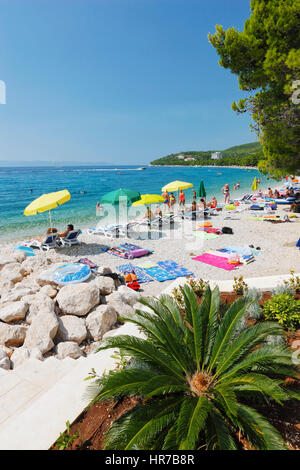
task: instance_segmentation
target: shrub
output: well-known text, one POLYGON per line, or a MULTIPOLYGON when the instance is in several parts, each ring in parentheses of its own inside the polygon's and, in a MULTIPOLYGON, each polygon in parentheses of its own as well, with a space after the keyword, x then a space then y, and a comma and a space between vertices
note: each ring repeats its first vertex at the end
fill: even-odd
MULTIPOLYGON (((208 281, 204 281, 203 279, 194 279, 192 278, 188 280, 187 284, 190 286, 194 293, 200 297, 203 293, 205 289, 209 284, 208 281)), ((173 295, 175 300, 181 308, 184 306, 184 298, 181 287, 177 288, 174 288, 172 292, 173 295)))
POLYGON ((269 346, 265 340, 271 336, 281 336, 284 332, 278 323, 265 321, 249 326, 236 337, 237 324, 247 312, 249 305, 243 296, 227 308, 224 317, 220 315, 220 294, 218 288, 206 287, 200 304, 191 287, 187 285, 182 288, 184 312, 171 296, 163 295, 158 298, 143 298, 139 301, 147 307, 147 311, 137 309, 134 314, 122 319, 137 325, 143 332, 143 338, 125 335, 106 338, 101 344, 99 351, 116 347, 135 359, 135 363, 108 376, 96 379, 93 388, 93 403, 109 399, 114 400, 127 396, 141 397, 135 407, 113 422, 106 434, 104 444, 105 449, 124 450, 190 450, 197 449, 220 450, 234 450, 242 447, 239 437, 246 438, 257 450, 286 449, 284 441, 277 430, 251 404, 258 399, 273 400, 281 404, 298 396, 284 385, 285 377, 296 377, 298 369, 292 361, 291 351, 285 344, 269 346), (146 368, 140 364, 147 364, 146 368))
POLYGON ((291 277, 286 281, 283 283, 293 291, 293 293, 300 293, 300 277, 295 275, 295 271, 291 269, 290 274, 291 272, 291 277))
POLYGON ((300 325, 300 300, 295 300, 293 296, 288 294, 280 294, 275 296, 271 299, 265 302, 263 309, 263 312, 266 320, 275 320, 284 327, 292 330, 297 329, 300 325))
POLYGON ((247 283, 243 280, 243 276, 238 277, 240 278, 234 277, 233 290, 237 294, 243 295, 248 289, 248 287, 247 283))

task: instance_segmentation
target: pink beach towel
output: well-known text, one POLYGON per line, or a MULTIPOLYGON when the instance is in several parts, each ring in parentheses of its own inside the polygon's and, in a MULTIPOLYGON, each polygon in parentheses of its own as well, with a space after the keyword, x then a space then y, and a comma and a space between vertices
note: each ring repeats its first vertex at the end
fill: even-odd
POLYGON ((205 253, 200 256, 199 256, 192 258, 193 260, 200 261, 206 264, 213 266, 230 271, 235 269, 235 267, 240 265, 243 263, 240 263, 237 265, 228 264, 228 259, 223 257, 207 253, 205 253))

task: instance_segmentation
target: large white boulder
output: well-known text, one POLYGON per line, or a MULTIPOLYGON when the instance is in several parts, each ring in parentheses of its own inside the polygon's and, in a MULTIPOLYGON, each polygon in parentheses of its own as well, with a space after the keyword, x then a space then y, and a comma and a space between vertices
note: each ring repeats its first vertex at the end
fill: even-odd
POLYGON ((27 296, 24 298, 29 304, 29 312, 26 318, 26 322, 27 324, 31 324, 34 318, 41 312, 49 311, 50 312, 54 313, 55 303, 55 301, 48 296, 38 293, 29 298, 27 296))
POLYGON ((70 314, 80 316, 85 316, 94 307, 99 304, 100 300, 100 295, 98 287, 92 282, 90 283, 81 283, 69 285, 62 287, 56 298, 60 309, 64 314, 70 314))
POLYGON ((1 279, 6 281, 10 281, 14 283, 21 282, 23 278, 24 273, 25 273, 24 269, 22 268, 20 264, 15 262, 16 263, 11 263, 4 266, 1 271, 0 273, 1 277, 1 279))
POLYGON ((0 254, 0 272, 3 268, 3 267, 7 265, 8 264, 12 264, 16 262, 15 258, 11 255, 0 254))
POLYGON ((121 295, 122 301, 127 304, 132 306, 138 301, 141 296, 141 294, 128 287, 124 285, 119 287, 117 292, 121 295))
POLYGON ((96 277, 96 278, 93 282, 96 284, 100 291, 100 295, 108 295, 115 291, 115 284, 113 279, 109 277, 105 276, 98 276, 100 277, 96 277))
POLYGON ((48 296, 53 299, 54 298, 55 298, 57 294, 57 290, 53 287, 50 285, 45 285, 40 289, 39 293, 43 295, 48 296))
POLYGON ((79 344, 85 339, 87 335, 87 331, 84 320, 73 315, 65 315, 59 318, 59 326, 57 336, 57 340, 62 341, 68 341, 75 342, 79 344))
POLYGON ((25 346, 23 346, 19 348, 16 348, 10 358, 12 367, 14 369, 18 367, 24 363, 26 361, 30 359, 35 359, 43 361, 44 359, 41 352, 38 348, 34 347, 35 348, 29 348, 25 346))
POLYGON ((70 358, 76 359, 83 355, 82 351, 76 342, 68 341, 66 342, 61 342, 57 344, 56 349, 57 352, 56 357, 61 360, 67 357, 72 357, 70 358))
POLYGON ((55 313, 48 310, 44 311, 40 311, 37 315, 33 317, 31 324, 28 329, 24 343, 24 347, 25 346, 30 349, 37 348, 44 354, 53 348, 54 345, 53 340, 56 335, 59 325, 58 319, 55 314, 55 313))
POLYGON ((27 312, 28 308, 28 304, 21 301, 18 301, 14 302, 9 302, 2 306, 0 306, 0 320, 1 320, 8 323, 12 321, 22 320, 25 316, 27 312))
POLYGON ((100 266, 97 268, 97 272, 100 274, 111 274, 112 272, 111 268, 107 266, 100 266))
POLYGON ((29 287, 24 287, 20 285, 18 287, 18 285, 12 290, 6 294, 1 297, 1 302, 13 302, 21 300, 24 296, 31 295, 35 293, 35 290, 29 287))
POLYGON ((110 305, 100 305, 92 312, 87 316, 86 320, 86 324, 88 331, 89 335, 96 341, 100 340, 103 336, 103 334, 110 330, 112 326, 116 323, 117 319, 117 314, 114 308, 110 305))
POLYGON ((0 323, 0 345, 8 346, 19 346, 23 344, 26 334, 27 328, 29 327, 22 325, 11 325, 1 322, 0 323))

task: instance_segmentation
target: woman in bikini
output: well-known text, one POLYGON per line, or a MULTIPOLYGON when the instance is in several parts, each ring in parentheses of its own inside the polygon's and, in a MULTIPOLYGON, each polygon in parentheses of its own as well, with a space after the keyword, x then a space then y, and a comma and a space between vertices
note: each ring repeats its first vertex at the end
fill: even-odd
POLYGON ((176 202, 176 199, 173 193, 172 192, 169 199, 170 203, 170 209, 174 209, 173 208, 176 202))
POLYGON ((228 184, 224 184, 226 185, 221 189, 223 189, 224 199, 225 204, 229 203, 230 201, 230 191, 229 186, 228 184))

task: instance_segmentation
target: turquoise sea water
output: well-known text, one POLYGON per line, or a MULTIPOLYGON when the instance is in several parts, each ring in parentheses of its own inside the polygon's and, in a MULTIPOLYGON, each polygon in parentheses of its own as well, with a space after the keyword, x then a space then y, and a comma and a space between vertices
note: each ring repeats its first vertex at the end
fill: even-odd
MULTIPOLYGON (((85 226, 94 225, 99 221, 95 208, 97 203, 105 193, 120 188, 134 189, 142 193, 161 193, 162 186, 174 180, 188 181, 194 184, 196 190, 199 186, 201 179, 203 179, 207 193, 207 199, 215 195, 219 202, 223 202, 223 196, 221 190, 225 183, 230 184, 231 198, 249 192, 254 176, 261 176, 257 170, 248 170, 219 167, 211 168, 197 167, 148 167, 143 171, 137 170, 138 166, 119 166, 119 171, 115 171, 115 167, 51 167, 0 167, 0 240, 13 240, 42 233, 49 225, 49 216, 48 212, 28 217, 24 216, 23 211, 30 202, 44 193, 67 189, 71 194, 71 200, 51 211, 54 226, 62 230, 68 223, 72 223, 76 226, 85 226), (239 181, 242 188, 237 192, 233 192, 233 185, 239 181)), ((192 190, 186 190, 186 201, 192 200, 192 190)), ((261 187, 272 185, 272 181, 264 178, 261 187)))

